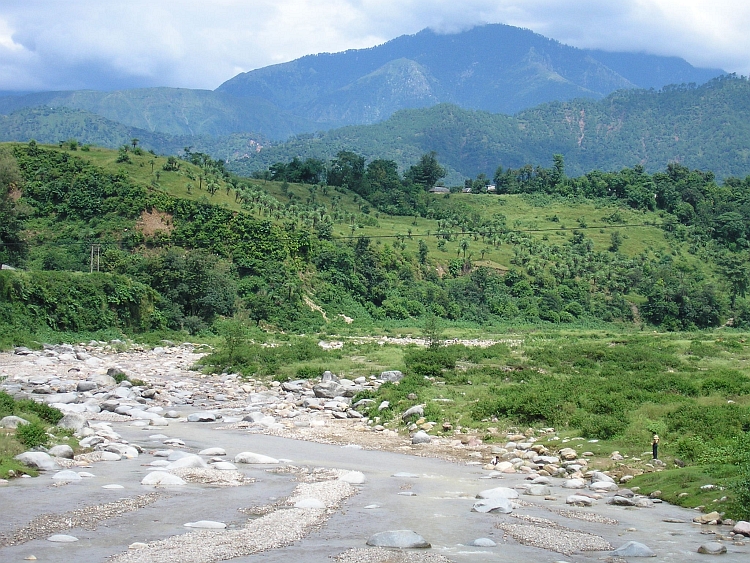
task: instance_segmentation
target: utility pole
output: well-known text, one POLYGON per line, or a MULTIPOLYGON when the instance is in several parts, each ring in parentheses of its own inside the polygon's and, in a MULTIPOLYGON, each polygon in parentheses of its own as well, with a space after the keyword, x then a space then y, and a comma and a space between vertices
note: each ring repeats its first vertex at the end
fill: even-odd
POLYGON ((93 273, 95 267, 97 272, 101 271, 100 270, 100 248, 101 248, 99 244, 91 244, 90 261, 90 273, 93 273))

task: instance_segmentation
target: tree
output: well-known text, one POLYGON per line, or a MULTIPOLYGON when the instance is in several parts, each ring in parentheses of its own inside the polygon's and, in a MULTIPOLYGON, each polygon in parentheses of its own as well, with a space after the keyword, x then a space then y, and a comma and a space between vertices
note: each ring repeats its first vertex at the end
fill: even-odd
POLYGON ((623 238, 619 231, 613 231, 610 236, 611 243, 609 249, 609 251, 613 252, 617 252, 622 244, 623 238))
POLYGON ((418 163, 412 166, 405 175, 406 180, 425 189, 429 189, 435 186, 438 181, 446 175, 446 171, 439 163, 437 159, 437 153, 434 151, 423 155, 418 163))
POLYGON ((23 226, 17 215, 11 192, 20 188, 22 177, 16 159, 7 150, 0 150, 0 244, 0 262, 12 265, 18 265, 26 255, 26 246, 21 236, 23 226))
POLYGON ((460 243, 460 248, 463 252, 463 256, 465 260, 466 257, 466 253, 469 245, 469 243, 468 239, 462 239, 460 243))
POLYGON ((750 265, 748 262, 750 259, 747 254, 741 253, 724 252, 716 260, 719 271, 729 285, 731 298, 731 308, 735 310, 736 298, 739 296, 744 298, 750 287, 750 265))
POLYGON ((361 195, 366 195, 365 172, 365 158, 349 151, 341 151, 334 160, 331 161, 331 165, 327 173, 327 181, 329 185, 346 187, 361 195))
POLYGON ((427 257, 428 253, 428 249, 427 245, 424 240, 420 239, 418 245, 418 256, 420 264, 425 264, 427 257))
POLYGON ((131 146, 132 144, 134 151, 139 143, 139 139, 135 138, 132 138, 131 141, 131 146))
POLYGON ((422 332, 424 338, 429 348, 438 348, 441 344, 442 328, 437 318, 433 313, 426 316, 422 332))

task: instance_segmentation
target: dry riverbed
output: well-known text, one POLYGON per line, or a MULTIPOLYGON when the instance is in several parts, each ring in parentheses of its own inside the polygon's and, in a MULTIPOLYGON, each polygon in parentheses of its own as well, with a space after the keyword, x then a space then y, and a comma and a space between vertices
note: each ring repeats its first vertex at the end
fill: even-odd
POLYGON ((385 380, 378 376, 350 381, 332 376, 323 381, 282 384, 242 379, 232 375, 206 376, 192 369, 200 355, 191 344, 117 353, 108 344, 92 343, 84 346, 58 346, 41 351, 0 354, 1 389, 17 396, 29 396, 60 407, 89 453, 49 458, 50 467, 35 479, 14 479, 0 487, 4 518, 0 522, 0 560, 151 562, 274 561, 304 560, 312 562, 367 563, 494 561, 621 561, 629 553, 614 551, 631 541, 643 544, 663 561, 690 561, 705 558, 698 548, 713 543, 728 551, 720 557, 728 561, 745 561, 750 555, 750 542, 730 526, 694 524, 696 513, 638 495, 576 455, 540 448, 533 436, 509 434, 503 447, 487 445, 468 433, 421 442, 364 420, 351 405, 351 397, 362 388, 375 388, 385 380), (396 549, 416 540, 407 534, 383 536, 383 532, 408 531, 432 547, 396 549), (139 384, 116 384, 111 375, 122 373, 139 384), (488 465, 496 454, 501 463, 488 465))

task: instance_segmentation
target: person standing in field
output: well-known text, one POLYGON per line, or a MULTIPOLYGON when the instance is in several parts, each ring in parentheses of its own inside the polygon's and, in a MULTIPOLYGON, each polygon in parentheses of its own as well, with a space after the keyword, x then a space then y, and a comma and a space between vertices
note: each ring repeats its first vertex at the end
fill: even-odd
POLYGON ((658 435, 654 433, 652 441, 652 456, 654 460, 658 459, 658 445, 660 440, 658 435))

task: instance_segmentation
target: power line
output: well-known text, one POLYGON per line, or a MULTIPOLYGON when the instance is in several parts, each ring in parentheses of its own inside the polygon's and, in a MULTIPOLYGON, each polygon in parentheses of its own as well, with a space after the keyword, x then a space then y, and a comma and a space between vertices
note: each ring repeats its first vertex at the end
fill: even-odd
MULTIPOLYGON (((454 236, 488 236, 494 234, 504 234, 543 232, 559 232, 630 228, 651 227, 659 228, 659 225, 648 223, 639 223, 637 224, 597 225, 582 227, 562 227, 515 229, 505 229, 497 232, 485 231, 468 231, 420 233, 383 235, 345 235, 332 237, 339 240, 350 240, 364 237, 374 239, 405 238, 439 238, 450 235, 454 236)), ((122 247, 122 239, 115 241, 52 241, 41 243, 7 242, 0 241, 0 246, 23 246, 27 244, 32 244, 38 246, 89 246, 93 245, 122 247)))

